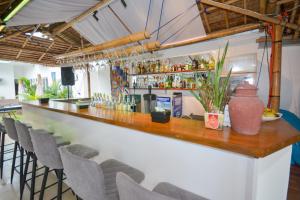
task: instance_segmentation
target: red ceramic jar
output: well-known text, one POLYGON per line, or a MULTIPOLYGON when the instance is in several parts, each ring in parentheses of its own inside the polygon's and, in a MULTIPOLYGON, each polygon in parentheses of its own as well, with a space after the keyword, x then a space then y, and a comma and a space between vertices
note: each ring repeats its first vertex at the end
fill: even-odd
POLYGON ((259 131, 261 125, 264 106, 263 102, 258 98, 257 93, 257 88, 253 85, 252 85, 247 82, 243 82, 237 86, 235 96, 231 97, 229 104, 229 112, 231 123, 231 127, 237 132, 241 134, 250 135, 256 135, 259 131))

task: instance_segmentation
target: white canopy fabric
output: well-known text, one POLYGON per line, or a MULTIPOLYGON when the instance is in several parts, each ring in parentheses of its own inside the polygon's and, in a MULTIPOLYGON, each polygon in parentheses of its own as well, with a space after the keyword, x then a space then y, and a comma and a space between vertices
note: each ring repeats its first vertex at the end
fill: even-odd
MULTIPOLYGON (((93 44, 97 44, 124 36, 132 33, 146 30, 151 33, 159 28, 159 21, 163 25, 181 13, 185 13, 161 29, 158 38, 159 42, 173 42, 199 36, 203 36, 206 34, 203 26, 195 0, 126 0, 127 8, 124 7, 120 0, 114 0, 110 5, 111 9, 106 7, 98 11, 97 15, 98 21, 91 15, 73 26, 79 33, 93 44), (151 3, 147 27, 146 26, 149 5, 150 1, 151 3), (130 33, 120 21, 118 16, 130 30, 130 33), (118 17, 110 10, 112 9, 118 17)), ((10 26, 53 23, 57 22, 68 21, 80 14, 97 3, 99 1, 93 0, 66 0, 62 1, 58 0, 32 0, 29 4, 16 15, 8 24, 10 26)), ((157 31, 152 36, 151 40, 156 40, 157 36, 157 31)))
POLYGON ((6 24, 9 26, 32 25, 33 24, 44 24, 60 22, 66 21, 75 17, 91 7, 99 1, 93 0, 31 0, 31 2, 27 5, 14 17, 6 24))

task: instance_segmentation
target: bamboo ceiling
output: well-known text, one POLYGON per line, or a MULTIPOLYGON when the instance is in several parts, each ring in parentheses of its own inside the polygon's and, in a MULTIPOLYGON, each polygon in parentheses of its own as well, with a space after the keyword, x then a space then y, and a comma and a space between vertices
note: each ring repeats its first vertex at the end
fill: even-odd
MULTIPOLYGON (((62 22, 58 24, 28 26, 22 27, 11 27, 4 30, 0 35, 0 59, 20 61, 32 63, 37 63, 51 66, 56 64, 55 56, 80 49, 82 47, 92 46, 89 42, 80 36, 73 28, 69 28, 53 37, 53 40, 43 39, 35 37, 30 38, 24 34, 27 32, 32 32, 38 26, 38 31, 40 31, 51 36, 50 33, 57 27, 61 26, 62 22)), ((300 24, 299 12, 300 14, 299 0, 215 0, 215 1, 257 12, 272 17, 279 14, 282 10, 287 11, 289 22, 293 24, 300 24), (299 4, 294 3, 298 1, 299 4)), ((209 34, 236 27, 248 24, 258 23, 258 20, 250 17, 210 6, 200 3, 198 6, 202 21, 204 25, 207 34, 209 34)), ((2 0, 0 3, 0 15, 4 14, 14 0, 2 0)), ((286 29, 284 33, 286 34, 299 36, 299 31, 295 34, 298 31, 286 29)))

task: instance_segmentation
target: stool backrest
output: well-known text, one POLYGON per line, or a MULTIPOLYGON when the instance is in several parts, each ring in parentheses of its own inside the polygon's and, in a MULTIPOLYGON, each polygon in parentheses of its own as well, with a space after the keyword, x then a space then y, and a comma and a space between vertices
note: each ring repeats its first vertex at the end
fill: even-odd
POLYGON ((116 180, 119 194, 120 200, 166 200, 176 200, 172 198, 155 192, 153 192, 144 188, 140 185, 138 184, 128 176, 126 174, 119 172, 117 175, 116 180))
POLYGON ((57 146, 55 138, 51 134, 44 130, 38 130, 30 129, 30 134, 35 153, 40 163, 50 168, 55 169, 63 169, 63 167, 60 155, 57 146))
POLYGON ((0 133, 2 133, 6 132, 4 125, 3 126, 0 122, 0 133))
POLYGON ((59 149, 64 167, 64 171, 67 177, 68 184, 72 189, 79 197, 83 199, 94 200, 108 200, 105 194, 104 183, 104 177, 103 172, 99 165, 95 162, 78 156, 73 154, 65 147, 60 147, 59 149))
POLYGON ((16 129, 15 124, 15 120, 11 118, 9 118, 3 117, 3 120, 4 126, 9 137, 14 140, 17 141, 18 141, 18 138, 16 129))
POLYGON ((19 143, 23 149, 24 148, 26 151, 33 152, 34 152, 33 145, 31 139, 30 133, 29 132, 29 128, 23 123, 19 121, 15 121, 15 125, 17 132, 19 143))

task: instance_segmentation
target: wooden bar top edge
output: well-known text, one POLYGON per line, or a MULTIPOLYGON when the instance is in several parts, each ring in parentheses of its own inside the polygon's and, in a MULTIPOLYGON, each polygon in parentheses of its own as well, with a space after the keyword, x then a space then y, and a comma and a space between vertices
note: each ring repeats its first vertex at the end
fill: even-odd
POLYGON ((290 145, 300 141, 300 132, 295 129, 282 119, 271 122, 264 122, 259 133, 253 136, 242 135, 227 127, 222 131, 208 129, 204 127, 204 122, 200 121, 176 118, 171 118, 170 122, 163 124, 151 122, 151 118, 149 114, 138 113, 134 113, 97 108, 90 107, 89 109, 77 109, 76 105, 74 104, 59 102, 51 102, 48 104, 42 104, 35 102, 22 102, 22 104, 47 110, 79 117, 123 127, 148 133, 173 138, 198 144, 237 153, 256 158, 261 158, 269 155, 290 145))

